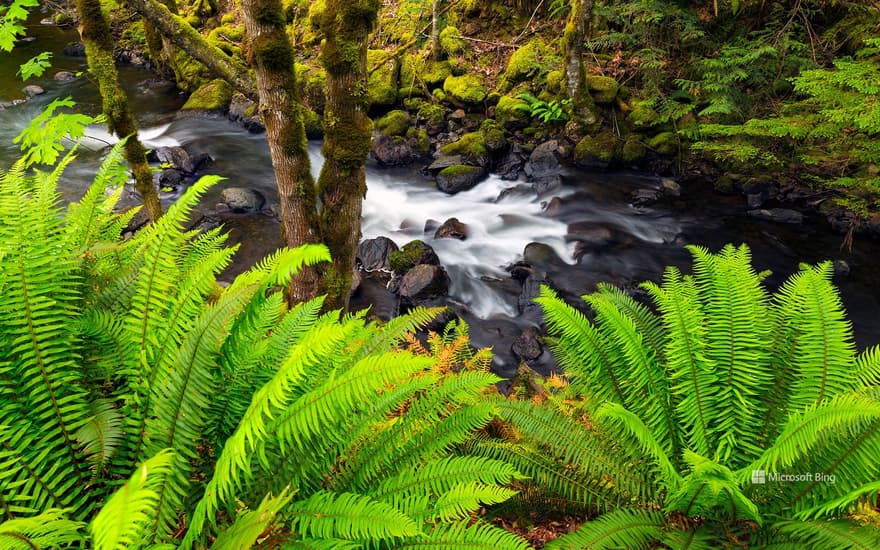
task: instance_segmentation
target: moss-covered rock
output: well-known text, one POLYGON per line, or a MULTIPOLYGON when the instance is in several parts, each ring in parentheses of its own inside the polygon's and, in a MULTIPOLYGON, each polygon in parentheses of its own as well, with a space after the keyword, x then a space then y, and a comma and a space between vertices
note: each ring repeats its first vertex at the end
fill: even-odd
POLYGON ((426 124, 431 125, 442 125, 445 121, 445 110, 441 105, 435 104, 429 104, 427 103, 420 107, 417 113, 418 118, 426 124))
POLYGON ((222 114, 228 112, 230 102, 234 91, 228 83, 220 79, 216 79, 201 87, 192 94, 180 110, 185 111, 197 111, 222 114))
POLYGON ((559 93, 563 91, 564 76, 564 71, 560 70, 552 70, 547 73, 546 78, 546 82, 547 90, 553 93, 559 93))
POLYGON ((483 132, 469 132, 464 134, 456 141, 443 145, 440 149, 441 154, 449 156, 460 155, 468 162, 476 164, 485 165, 488 161, 488 154, 489 150, 486 144, 486 140, 483 132))
POLYGON ((410 99, 419 99, 425 96, 425 92, 421 87, 415 86, 403 86, 398 91, 398 97, 404 102, 410 99))
POLYGON ((635 135, 628 136, 621 149, 620 153, 620 157, 623 162, 631 164, 636 163, 645 157, 647 151, 643 142, 635 135))
POLYGON ((540 75, 545 70, 543 63, 547 48, 545 42, 540 38, 533 38, 514 52, 509 59, 506 67, 501 76, 501 89, 506 90, 516 83, 534 79, 540 75))
POLYGON ((400 110, 393 110, 388 113, 375 122, 375 128, 380 134, 388 136, 401 136, 405 135, 411 123, 410 118, 407 112, 400 110))
POLYGON ((586 167, 605 167, 616 159, 617 155, 617 150, 619 145, 618 140, 614 133, 606 130, 595 136, 587 136, 580 140, 575 148, 573 159, 576 164, 586 167))
POLYGON ((524 127, 528 125, 531 119, 530 114, 517 106, 524 105, 525 101, 509 96, 502 96, 495 106, 494 111, 495 120, 500 124, 509 129, 516 129, 524 127))
POLYGON ((441 48, 447 55, 453 56, 462 53, 465 49, 466 45, 465 41, 461 38, 461 33, 458 28, 452 26, 448 26, 440 32, 439 37, 441 48))
POLYGON ((214 29, 209 32, 207 39, 210 44, 231 55, 236 55, 240 53, 240 44, 245 35, 245 29, 243 25, 237 25, 232 24, 228 25, 223 25, 214 29))
POLYGON ((406 244, 400 249, 393 252, 389 255, 389 262, 392 270, 400 276, 416 265, 424 264, 431 265, 440 265, 439 259, 433 249, 421 240, 415 240, 406 244))
POLYGON ((447 98, 447 96, 446 92, 444 92, 442 88, 437 88, 432 91, 432 96, 439 102, 445 102, 447 98))
POLYGON ((465 105, 474 105, 482 103, 486 98, 488 93, 486 85, 477 75, 470 74, 459 76, 450 76, 445 79, 443 86, 443 90, 452 100, 465 105))
POLYGON ((449 61, 441 61, 425 60, 423 54, 417 52, 411 55, 404 56, 401 62, 400 73, 400 80, 401 86, 413 86, 424 85, 428 90, 432 90, 442 85, 445 79, 452 75, 452 68, 449 61))
POLYGON ((427 132, 424 128, 409 127, 406 132, 407 140, 416 152, 422 155, 427 155, 430 151, 430 139, 427 132))
POLYGON ((628 120, 634 127, 639 128, 647 127, 651 126, 657 122, 659 116, 655 110, 648 106, 636 105, 629 113, 627 117, 628 120))
POLYGON ((675 155, 678 151, 679 142, 677 135, 673 132, 662 132, 653 137, 648 141, 647 146, 658 153, 664 155, 675 155))
POLYGON ((596 103, 605 104, 612 103, 617 96, 619 88, 617 81, 610 77, 595 75, 588 75, 586 79, 587 86, 590 91, 596 103))
POLYGON ((386 60, 375 70, 369 75, 368 88, 369 99, 372 106, 391 106, 396 103, 398 95, 398 84, 399 66, 396 60, 388 58, 388 53, 383 50, 367 50, 367 66, 371 70, 379 64, 382 60, 386 60))
POLYGON ((480 166, 462 165, 452 165, 441 170, 437 176, 437 186, 440 191, 450 194, 453 194, 473 188, 476 185, 486 177, 486 170, 480 166))
POLYGON ((501 151, 509 145, 504 131, 495 120, 487 119, 481 124, 481 132, 483 135, 485 147, 488 151, 493 152, 501 151))
POLYGON ((171 65, 175 75, 176 86, 184 92, 193 92, 199 88, 207 84, 212 80, 213 76, 209 69, 201 63, 179 49, 175 48, 172 55, 172 61, 171 65))

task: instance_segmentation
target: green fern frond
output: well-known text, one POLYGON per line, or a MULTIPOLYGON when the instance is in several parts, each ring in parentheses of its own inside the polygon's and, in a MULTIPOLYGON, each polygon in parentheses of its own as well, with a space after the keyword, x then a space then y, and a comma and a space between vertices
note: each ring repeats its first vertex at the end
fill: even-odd
POLYGON ((595 550, 625 548, 629 550, 653 547, 661 537, 665 522, 664 514, 653 510, 623 508, 605 514, 594 520, 587 522, 574 532, 555 539, 544 546, 548 550, 559 550, 566 549, 575 550, 588 548, 595 550))
POLYGON ((684 454, 690 472, 683 478, 679 489, 671 493, 666 500, 666 512, 679 512, 688 517, 699 517, 722 518, 735 522, 745 518, 761 525, 763 521, 757 506, 742 493, 737 477, 729 468, 710 459, 686 450, 684 454))
POLYGON ((450 521, 466 519, 479 510, 482 506, 497 504, 505 501, 515 495, 517 491, 501 487, 474 482, 456 485, 439 497, 430 515, 441 521, 450 521))
POLYGON ((290 500, 292 496, 283 492, 276 497, 267 495, 256 509, 239 513, 232 525, 220 533, 211 546, 211 550, 238 550, 250 548, 256 545, 257 540, 274 520, 276 516, 290 500))
POLYGON ((85 527, 85 523, 68 520, 63 510, 51 509, 43 513, 33 517, 10 520, 0 523, 0 546, 5 550, 29 550, 47 548, 59 548, 71 545, 82 544, 84 537, 81 530, 85 527))
POLYGON ((436 525, 422 537, 402 541, 395 544, 394 548, 399 550, 416 549, 457 550, 464 548, 495 550, 501 549, 510 550, 528 550, 529 546, 523 539, 511 533, 493 525, 479 521, 469 526, 462 522, 436 525))
POLYGON ((173 451, 165 450, 140 465, 126 484, 107 501, 89 526, 96 550, 112 550, 141 547, 149 535, 146 529, 155 515, 159 497, 158 492, 163 480, 172 470, 173 451))
POLYGON ((856 360, 855 375, 862 387, 872 387, 880 385, 880 345, 866 349, 856 360))
POLYGON ((113 457, 122 445, 124 436, 123 429, 124 420, 121 413, 109 399, 98 399, 91 404, 93 414, 89 421, 80 427, 75 436, 82 446, 82 450, 91 464, 95 475, 99 475, 108 461, 113 457))
POLYGON ((823 550, 832 548, 843 550, 873 550, 880 547, 880 534, 876 529, 869 526, 861 526, 849 521, 839 520, 827 522, 806 522, 784 521, 775 525, 778 534, 768 542, 768 546, 782 542, 788 543, 800 548, 811 550, 823 550))
POLYGON ((383 540, 420 535, 421 530, 416 522, 389 505, 366 496, 348 493, 337 494, 326 492, 319 492, 304 500, 291 503, 285 515, 291 519, 291 530, 305 537, 383 540))

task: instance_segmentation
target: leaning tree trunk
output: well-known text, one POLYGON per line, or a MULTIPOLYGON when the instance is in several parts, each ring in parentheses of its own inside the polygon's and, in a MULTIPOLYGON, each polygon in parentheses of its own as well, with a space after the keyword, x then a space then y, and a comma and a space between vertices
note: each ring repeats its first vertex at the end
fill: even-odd
MULTIPOLYGON (((280 204, 282 232, 285 244, 290 247, 319 241, 315 189, 311 174, 302 114, 295 81, 293 50, 285 31, 282 7, 279 0, 241 0, 249 44, 249 59, 255 69, 260 108, 259 112, 266 131, 280 204)), ((292 282, 288 298, 293 303, 313 298, 320 293, 319 279, 314 268, 305 268, 292 282)), ((336 251, 330 246, 331 253, 336 251)))
POLYGON ((584 42, 588 35, 587 27, 593 7, 593 0, 571 0, 571 9, 563 37, 565 62, 565 77, 566 89, 575 109, 582 107, 582 103, 588 96, 585 80, 586 75, 583 62, 584 42))
POLYGON ((134 177, 136 190, 140 193, 146 210, 151 220, 157 220, 162 214, 162 208, 149 166, 146 160, 146 151, 137 136, 137 127, 126 96, 120 84, 113 54, 113 40, 110 25, 102 11, 100 0, 76 0, 76 6, 81 20, 81 35, 85 44, 89 69, 97 81, 102 99, 103 111, 107 118, 110 131, 122 138, 127 137, 125 148, 125 156, 134 177))
MULTIPOLYGON (((165 36, 148 20, 144 20, 144 32, 149 53, 159 73, 164 77, 170 77, 174 75, 172 50, 172 44, 169 38, 165 36)), ((176 0, 160 0, 172 14, 178 14, 178 9, 176 0)))
POLYGON ((320 223, 321 236, 333 255, 333 264, 325 269, 323 281, 329 307, 347 308, 351 285, 355 251, 361 236, 360 226, 362 203, 366 191, 365 164, 370 148, 372 124, 367 115, 369 104, 367 89, 366 51, 369 35, 376 20, 379 6, 379 0, 327 0, 321 23, 324 40, 321 52, 322 63, 327 72, 326 102, 324 120, 325 139, 322 151, 325 159, 318 181, 321 202, 320 223))

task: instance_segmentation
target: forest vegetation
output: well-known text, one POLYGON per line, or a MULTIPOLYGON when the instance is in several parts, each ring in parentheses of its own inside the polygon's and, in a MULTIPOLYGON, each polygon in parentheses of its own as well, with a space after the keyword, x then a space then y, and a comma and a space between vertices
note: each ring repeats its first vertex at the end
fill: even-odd
MULTIPOLYGON (((826 213, 848 237, 876 230, 880 215, 880 5, 871 1, 691 2, 563 0, 315 0, 80 0, 51 7, 57 24, 77 24, 103 101, 101 117, 81 115, 70 100, 57 99, 18 136, 22 158, 0 171, 0 548, 439 548, 763 548, 876 549, 880 543, 880 345, 858 350, 829 262, 802 266, 777 288, 769 288, 745 244, 714 251, 690 245, 691 273, 670 266, 660 280, 625 289, 602 283, 575 307, 545 285, 537 298, 560 374, 517 380, 505 394, 490 369, 492 351, 471 346, 464 321, 439 322, 440 308, 416 307, 384 323, 348 309, 368 158, 380 137, 421 159, 433 152, 460 160, 442 170, 447 178, 487 174, 503 146, 558 141, 569 162, 582 167, 632 167, 666 173, 715 175, 715 187, 736 193, 758 188, 826 213), (241 114, 265 131, 279 195, 283 247, 224 285, 217 278, 237 252, 222 229, 187 229, 192 210, 218 177, 204 176, 163 209, 114 62, 119 49, 137 50, 190 97, 185 109, 227 112, 232 101, 248 105, 241 114), (123 138, 107 152, 91 186, 78 201, 64 204, 57 188, 78 152, 63 145, 98 121, 123 138), (324 164, 316 181, 311 177, 306 136, 323 137, 324 164), (144 205, 124 212, 116 207, 131 177, 144 205), (151 222, 129 236, 123 230, 142 208, 151 222), (438 130, 451 119, 462 121, 457 133, 438 130), (534 529, 534 520, 563 528, 534 529)), ((13 0, 0 5, 0 50, 13 49, 36 0, 13 0)), ((20 69, 24 80, 49 68, 50 57, 41 54, 20 69)))

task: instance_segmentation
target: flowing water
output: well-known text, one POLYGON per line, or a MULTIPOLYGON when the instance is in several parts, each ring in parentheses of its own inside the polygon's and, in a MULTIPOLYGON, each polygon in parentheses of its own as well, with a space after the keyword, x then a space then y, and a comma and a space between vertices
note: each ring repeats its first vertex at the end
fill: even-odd
MULTIPOLYGON (((524 327, 540 322, 531 310, 522 315, 517 305, 521 285, 505 269, 522 257, 529 243, 538 243, 540 271, 569 299, 590 291, 601 281, 627 285, 647 279, 657 279, 667 264, 689 269, 690 260, 682 244, 693 243, 716 249, 728 242, 746 242, 752 247, 756 269, 771 269, 770 285, 777 285, 803 261, 846 260, 851 273, 835 278, 852 318, 859 347, 880 342, 880 271, 875 269, 880 243, 858 238, 853 253, 840 251, 841 236, 831 233, 823 221, 811 219, 802 226, 786 226, 747 218, 744 198, 713 195, 708 184, 683 189, 682 198, 639 209, 629 204, 632 190, 657 186, 658 178, 639 173, 568 172, 562 189, 544 197, 513 193, 502 196, 502 191, 513 184, 493 176, 473 189, 450 197, 440 192, 416 169, 383 169, 370 164, 367 171, 368 191, 364 205, 362 227, 364 239, 384 235, 401 245, 418 237, 434 247, 451 278, 450 305, 472 324, 472 340, 479 345, 495 345, 497 371, 508 376, 516 365, 509 345, 524 327), (575 258, 574 243, 566 242, 567 225, 578 222, 604 228, 613 235, 611 243, 575 258), (423 228, 454 216, 469 227, 467 240, 435 239, 423 228), (545 202, 556 196, 560 198, 558 212, 552 217, 544 213, 545 202)), ((249 133, 225 119, 174 118, 182 100, 176 94, 144 84, 153 75, 129 67, 121 72, 141 124, 141 137, 148 147, 182 145, 192 154, 207 152, 215 161, 206 171, 224 176, 225 180, 205 197, 199 209, 211 215, 220 192, 226 186, 250 187, 262 193, 272 205, 275 201, 273 174, 264 136, 249 133)), ((82 111, 95 114, 101 106, 92 83, 84 75, 71 82, 55 82, 50 76, 60 69, 83 71, 83 59, 58 56, 46 77, 37 81, 48 93, 0 111, 0 167, 6 167, 19 153, 11 140, 55 97, 73 96, 82 111)), ((232 241, 242 244, 235 267, 224 276, 230 277, 281 245, 278 222, 269 214, 243 215, 222 215, 232 241)), ((65 174, 62 191, 65 200, 74 200, 84 192, 107 144, 116 139, 100 127, 92 127, 75 164, 65 174)), ((45 48, 57 51, 76 36, 51 27, 33 26, 30 33, 38 39, 26 47, 29 51, 0 59, 0 73, 6 77, 0 87, 0 103, 24 97, 12 76, 14 64, 45 48)), ((379 314, 394 312, 394 298, 384 289, 367 287, 352 302, 359 305, 372 305, 379 314)), ((321 160, 317 142, 310 145, 313 172, 317 175, 321 160)), ((170 203, 176 196, 168 193, 163 200, 170 203)))

